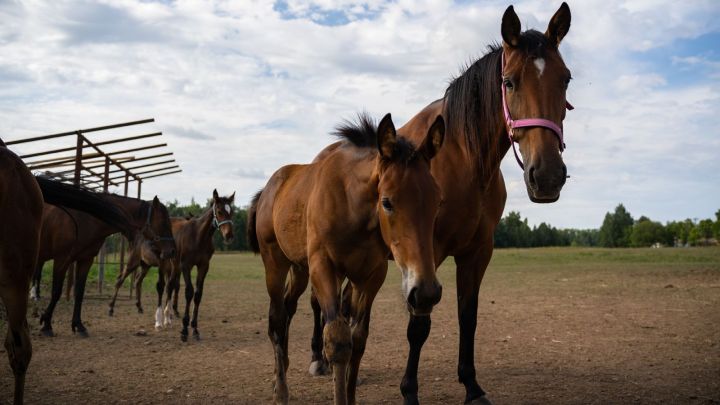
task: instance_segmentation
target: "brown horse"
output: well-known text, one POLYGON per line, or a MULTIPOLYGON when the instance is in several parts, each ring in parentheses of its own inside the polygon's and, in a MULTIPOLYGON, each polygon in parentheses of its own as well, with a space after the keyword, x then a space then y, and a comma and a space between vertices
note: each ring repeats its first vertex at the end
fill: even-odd
MULTIPOLYGON (((516 156, 523 170, 529 199, 537 203, 549 203, 557 201, 566 178, 566 169, 560 153, 564 148, 562 128, 566 108, 571 109, 566 100, 566 92, 571 76, 557 48, 569 30, 571 18, 569 7, 564 2, 551 20, 544 34, 533 29, 521 33, 520 21, 511 5, 503 15, 501 30, 503 41, 502 46, 491 46, 489 52, 467 68, 465 72, 451 82, 443 98, 431 103, 397 132, 415 142, 422 138, 439 113, 444 117, 447 127, 447 138, 431 169, 445 199, 435 224, 434 245, 435 263, 439 265, 449 256, 455 257, 459 325, 460 329, 458 371, 459 381, 466 387, 465 403, 482 404, 490 403, 476 379, 474 360, 474 340, 477 323, 478 294, 481 282, 493 252, 493 234, 502 214, 506 199, 506 189, 499 163, 516 141, 522 157, 516 156)), ((431 320, 429 315, 411 314, 407 331, 410 349, 405 373, 400 388, 406 404, 418 404, 417 371, 421 349, 430 332, 431 320)), ((318 348, 323 338, 316 333, 313 339, 313 362, 323 357, 318 348)), ((316 324, 321 318, 315 314, 316 324)))
POLYGON ((45 336, 53 336, 52 323, 52 316, 56 305, 61 296, 65 275, 70 264, 76 263, 75 298, 71 329, 83 337, 89 336, 81 320, 82 305, 87 277, 95 257, 109 235, 120 232, 129 240, 136 244, 147 243, 153 253, 161 257, 169 258, 175 256, 175 244, 172 236, 167 208, 155 197, 151 202, 112 194, 97 194, 105 203, 114 207, 124 214, 125 220, 119 227, 106 223, 88 214, 79 211, 45 204, 36 277, 46 261, 53 260, 53 281, 51 301, 39 321, 43 324, 41 331, 45 336))
POLYGON ((417 148, 406 139, 397 136, 389 113, 376 128, 369 118, 361 116, 359 124, 341 126, 337 133, 343 140, 327 150, 311 164, 285 166, 276 172, 253 201, 249 211, 248 238, 254 251, 261 253, 266 271, 266 281, 270 302, 268 333, 275 352, 275 402, 287 403, 289 396, 286 378, 288 367, 288 331, 299 298, 306 288, 309 278, 327 324, 323 330, 325 355, 333 366, 335 377, 335 404, 354 403, 358 371, 368 334, 372 302, 386 276, 388 259, 392 254, 402 271, 404 296, 410 313, 426 316, 440 299, 442 289, 436 278, 432 244, 433 227, 441 200, 440 192, 430 173, 430 163, 444 140, 444 122, 439 116, 417 148), (339 297, 341 280, 346 277, 354 287, 348 308, 341 308, 339 297), (343 312, 349 312, 352 322, 350 326, 343 312), (288 272, 292 276, 286 286, 288 272))
POLYGON ((178 247, 178 252, 175 259, 165 260, 152 253, 145 243, 132 245, 127 266, 118 277, 115 293, 110 303, 110 314, 112 315, 118 291, 126 278, 140 266, 142 271, 134 283, 137 293, 136 304, 138 311, 142 313, 141 296, 142 282, 150 267, 158 267, 159 273, 156 289, 158 294, 158 303, 155 316, 155 329, 170 325, 172 318, 170 303, 171 295, 175 293, 172 308, 177 315, 177 293, 179 289, 179 277, 181 273, 185 275, 187 268, 187 275, 185 279, 187 303, 184 320, 184 331, 181 337, 184 342, 187 338, 187 325, 189 321, 189 300, 194 298, 195 306, 192 323, 195 338, 199 340, 199 333, 197 329, 197 315, 203 291, 204 282, 214 250, 212 239, 215 230, 219 229, 226 243, 230 243, 233 238, 232 220, 234 209, 234 193, 228 197, 220 197, 214 189, 212 206, 200 217, 171 217, 172 232, 178 247), (189 281, 191 268, 196 265, 198 269, 196 292, 189 281), (168 301, 163 311, 162 304, 163 294, 167 289, 168 301))
POLYGON ((0 139, 0 221, 3 225, 0 229, 0 295, 7 312, 8 327, 5 342, 5 346, 15 379, 14 396, 14 404, 23 404, 25 376, 32 356, 32 348, 26 316, 30 279, 34 270, 37 258, 43 207, 43 199, 50 203, 64 205, 84 210, 114 223, 120 222, 121 218, 118 212, 104 204, 91 193, 42 178, 35 178, 30 172, 19 157, 7 149, 0 139))
MULTIPOLYGON (((174 234, 178 247, 178 254, 172 261, 171 272, 159 277, 158 282, 165 281, 166 304, 164 312, 158 307, 156 311, 156 327, 159 323, 168 324, 172 314, 170 307, 171 296, 173 291, 179 290, 179 278, 182 273, 184 279, 186 304, 182 321, 181 340, 186 343, 188 336, 188 325, 193 327, 193 337, 197 340, 201 339, 197 324, 199 308, 204 289, 204 281, 209 269, 210 261, 214 253, 213 236, 216 229, 220 231, 225 243, 230 243, 234 238, 232 217, 233 213, 234 193, 228 197, 221 197, 214 189, 212 206, 200 216, 175 222, 174 234), (193 267, 197 267, 196 290, 192 285, 191 272, 193 267), (191 301, 195 302, 191 322, 189 310, 191 301)), ((160 303, 162 286, 158 284, 158 300, 160 303)))

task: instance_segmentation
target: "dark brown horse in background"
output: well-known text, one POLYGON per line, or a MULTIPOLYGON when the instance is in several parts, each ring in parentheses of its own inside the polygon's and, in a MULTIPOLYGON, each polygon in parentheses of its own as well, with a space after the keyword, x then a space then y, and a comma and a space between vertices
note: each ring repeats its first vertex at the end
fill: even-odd
MULTIPOLYGON (((228 197, 221 197, 214 189, 211 207, 198 217, 171 217, 171 226, 178 250, 175 259, 164 260, 152 251, 147 243, 132 244, 127 265, 116 281, 115 292, 109 306, 109 314, 113 314, 118 291, 127 277, 141 267, 141 272, 134 283, 137 291, 136 306, 142 314, 141 293, 142 282, 150 267, 158 267, 159 273, 156 289, 158 294, 158 303, 155 316, 155 329, 170 325, 172 318, 170 304, 171 296, 174 292, 172 308, 177 315, 177 296, 180 274, 185 274, 187 268, 186 289, 187 304, 185 314, 188 318, 189 299, 195 299, 195 308, 193 319, 194 337, 199 338, 197 327, 197 314, 204 287, 204 282, 214 250, 212 239, 215 231, 219 229, 226 243, 230 243, 233 238, 232 220, 234 209, 234 193, 228 197), (197 284, 197 291, 193 291, 192 282, 189 289, 191 298, 187 298, 189 276, 193 265, 198 267, 197 284), (168 301, 163 311, 162 298, 167 289, 168 301)), ((184 334, 180 337, 187 340, 187 323, 184 318, 184 334)))
POLYGON ((401 270, 403 278, 403 291, 410 313, 427 316, 441 297, 441 287, 436 278, 432 242, 433 227, 441 201, 440 192, 430 173, 430 163, 443 142, 444 126, 441 116, 434 120, 423 138, 414 144, 397 136, 389 113, 376 128, 369 118, 361 117, 359 124, 340 127, 338 133, 343 140, 329 148, 311 164, 285 166, 274 173, 263 190, 255 197, 249 210, 248 237, 253 250, 261 254, 266 271, 266 281, 270 302, 268 334, 275 352, 275 402, 285 404, 289 399, 286 375, 289 366, 288 349, 289 326, 297 307, 297 301, 310 280, 326 322, 324 329, 324 354, 333 366, 335 377, 335 404, 355 403, 357 377, 368 334, 372 303, 386 276, 388 259, 392 254, 401 270), (348 308, 341 308, 339 297, 341 282, 345 277, 353 287, 348 308), (352 323, 344 316, 345 311, 349 313, 352 323))
POLYGON ((97 194, 101 199, 124 214, 125 220, 119 227, 104 222, 88 214, 79 211, 45 204, 38 260, 36 270, 36 280, 46 261, 53 260, 53 282, 51 299, 40 320, 43 325, 41 332, 46 336, 53 336, 52 317, 55 307, 62 294, 62 287, 67 270, 72 263, 76 263, 75 298, 71 327, 72 331, 84 337, 88 336, 87 330, 81 320, 82 305, 87 278, 94 259, 107 237, 120 231, 132 244, 146 243, 152 252, 160 257, 169 258, 175 256, 175 244, 172 236, 167 208, 155 197, 151 202, 112 194, 97 194))
MULTIPOLYGON (((445 118, 447 129, 446 142, 434 160, 431 170, 444 198, 435 226, 434 243, 435 264, 439 265, 449 256, 455 257, 459 329, 458 380, 466 387, 465 403, 490 404, 477 380, 474 359, 474 341, 476 328, 479 288, 493 251, 493 234, 502 214, 506 199, 506 190, 499 164, 514 142, 518 143, 524 169, 524 178, 530 200, 537 203, 549 203, 557 201, 566 179, 566 169, 560 153, 564 147, 562 140, 562 124, 567 106, 566 92, 571 76, 558 50, 559 44, 569 30, 571 18, 569 7, 564 2, 550 21, 545 33, 529 30, 521 33, 520 21, 511 5, 503 15, 501 30, 503 41, 502 46, 491 46, 489 52, 467 68, 465 72, 451 82, 443 99, 433 102, 397 131, 415 143, 420 141, 439 113, 445 118), (507 118, 550 121, 558 128, 554 131, 546 123, 524 127, 514 127, 507 118), (503 105, 508 105, 506 118, 503 105)), ((421 349, 430 332, 431 320, 429 315, 411 314, 407 331, 410 349, 401 391, 406 404, 418 404, 417 373, 421 349)), ((323 338, 316 333, 313 339, 313 361, 323 357, 318 348, 323 338)), ((316 313, 316 324, 321 320, 316 313)))
POLYGON ((25 378, 32 354, 32 346, 26 317, 30 279, 34 271, 37 258, 44 200, 49 203, 63 205, 83 210, 116 224, 122 221, 120 213, 105 204, 89 192, 42 178, 35 178, 30 172, 20 158, 6 148, 4 143, 0 139, 0 221, 2 225, 0 229, 0 295, 7 312, 8 327, 5 342, 5 347, 15 379, 14 396, 14 404, 23 404, 25 378))

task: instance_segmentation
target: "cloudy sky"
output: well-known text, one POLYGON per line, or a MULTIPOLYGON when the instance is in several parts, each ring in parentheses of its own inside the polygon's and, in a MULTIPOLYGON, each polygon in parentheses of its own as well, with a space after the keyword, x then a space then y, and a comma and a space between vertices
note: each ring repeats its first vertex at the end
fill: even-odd
MULTIPOLYGON (((145 182, 144 196, 187 202, 193 197, 204 202, 216 186, 222 195, 237 191, 237 202, 243 206, 277 168, 288 163, 307 162, 332 139, 328 134, 337 122, 365 109, 377 118, 390 111, 398 127, 443 93, 450 79, 465 64, 482 55, 487 44, 500 40, 500 20, 508 1, 330 1, 108 1, 0 1, 0 137, 7 140, 153 117, 157 122, 133 129, 93 135, 96 141, 160 130, 184 172, 145 182)), ((622 201, 632 214, 662 220, 712 217, 720 203, 720 1, 586 0, 571 3, 572 27, 560 49, 574 77, 568 98, 576 107, 565 120, 567 149, 564 155, 571 176, 557 204, 536 206, 527 199, 521 172, 510 153, 502 165, 510 195, 505 210, 518 210, 534 224, 544 221, 560 227, 599 227, 604 214, 622 201)), ((533 0, 513 3, 524 28, 544 29, 560 2, 533 0)), ((57 145, 72 146, 71 138, 42 145, 16 147, 20 154, 57 145)), ((127 147, 158 143, 147 139, 127 147)))

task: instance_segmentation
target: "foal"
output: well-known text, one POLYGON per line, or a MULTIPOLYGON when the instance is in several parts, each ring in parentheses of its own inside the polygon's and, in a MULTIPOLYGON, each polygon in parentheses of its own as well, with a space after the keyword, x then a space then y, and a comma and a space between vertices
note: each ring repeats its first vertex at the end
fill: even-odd
POLYGON ((179 277, 181 273, 184 279, 186 304, 183 317, 183 327, 181 331, 181 340, 186 343, 188 335, 188 325, 192 326, 194 339, 199 340, 200 336, 197 326, 198 312, 203 293, 204 283, 209 267, 210 261, 214 253, 213 236, 215 230, 219 230, 225 243, 229 243, 234 239, 232 218, 233 214, 234 193, 228 197, 221 197, 214 189, 212 206, 204 213, 198 217, 174 222, 173 231, 178 248, 178 255, 172 260, 171 273, 159 276, 158 281, 158 303, 160 304, 163 287, 166 293, 166 303, 164 311, 158 306, 156 313, 156 328, 161 324, 169 324, 172 314, 170 306, 172 292, 179 289, 179 277), (197 267, 196 289, 193 288, 191 273, 193 267, 197 267), (192 320, 190 320, 190 301, 194 302, 192 320))
POLYGON ((323 333, 325 355, 335 370, 335 404, 354 403, 358 370, 365 349, 372 303, 386 276, 388 259, 392 253, 403 274, 402 289, 411 313, 428 314, 441 297, 441 287, 435 276, 432 237, 435 218, 441 201, 439 190, 430 173, 430 163, 444 140, 444 122, 439 116, 418 149, 406 139, 397 137, 391 118, 387 113, 376 129, 369 117, 361 116, 358 125, 343 125, 336 133, 343 141, 310 164, 285 166, 277 171, 253 201, 249 211, 248 238, 254 251, 261 253, 265 268, 270 304, 268 333, 275 352, 275 402, 287 404, 289 395, 286 379, 288 364, 288 330, 300 296, 310 280, 326 321, 323 333), (340 280, 346 277, 354 287, 349 309, 350 325, 340 309, 340 280), (286 286, 287 273, 292 274, 286 286))

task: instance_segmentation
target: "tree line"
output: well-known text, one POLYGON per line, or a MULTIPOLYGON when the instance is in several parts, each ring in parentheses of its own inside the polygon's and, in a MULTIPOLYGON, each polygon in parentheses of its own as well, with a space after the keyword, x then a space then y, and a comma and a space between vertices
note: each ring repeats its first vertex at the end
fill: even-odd
POLYGON ((644 216, 635 219, 621 203, 613 211, 607 213, 599 229, 558 229, 544 222, 531 228, 528 224, 527 218, 523 219, 519 212, 512 211, 502 218, 495 232, 495 247, 501 247, 585 246, 610 247, 647 247, 656 245, 669 246, 692 246, 715 245, 720 238, 720 209, 715 214, 715 219, 671 221, 664 224, 644 216))
MULTIPOLYGON (((664 224, 644 216, 635 219, 621 203, 613 211, 607 213, 599 229, 559 229, 544 222, 536 226, 529 226, 527 218, 523 218, 519 212, 511 211, 501 219, 495 233, 495 247, 501 248, 510 247, 537 247, 560 246, 597 247, 646 247, 658 244, 665 246, 698 246, 716 244, 720 237, 720 210, 716 211, 714 219, 671 221, 664 224)), ((227 246, 218 231, 214 236, 214 244, 217 251, 227 251, 250 250, 246 237, 247 209, 235 206, 233 215, 234 241, 227 246)), ((200 216, 211 207, 212 198, 200 205, 193 199, 190 204, 182 205, 176 200, 165 204, 171 217, 200 216)), ((120 235, 115 235, 107 240, 109 251, 119 251, 120 235)))

